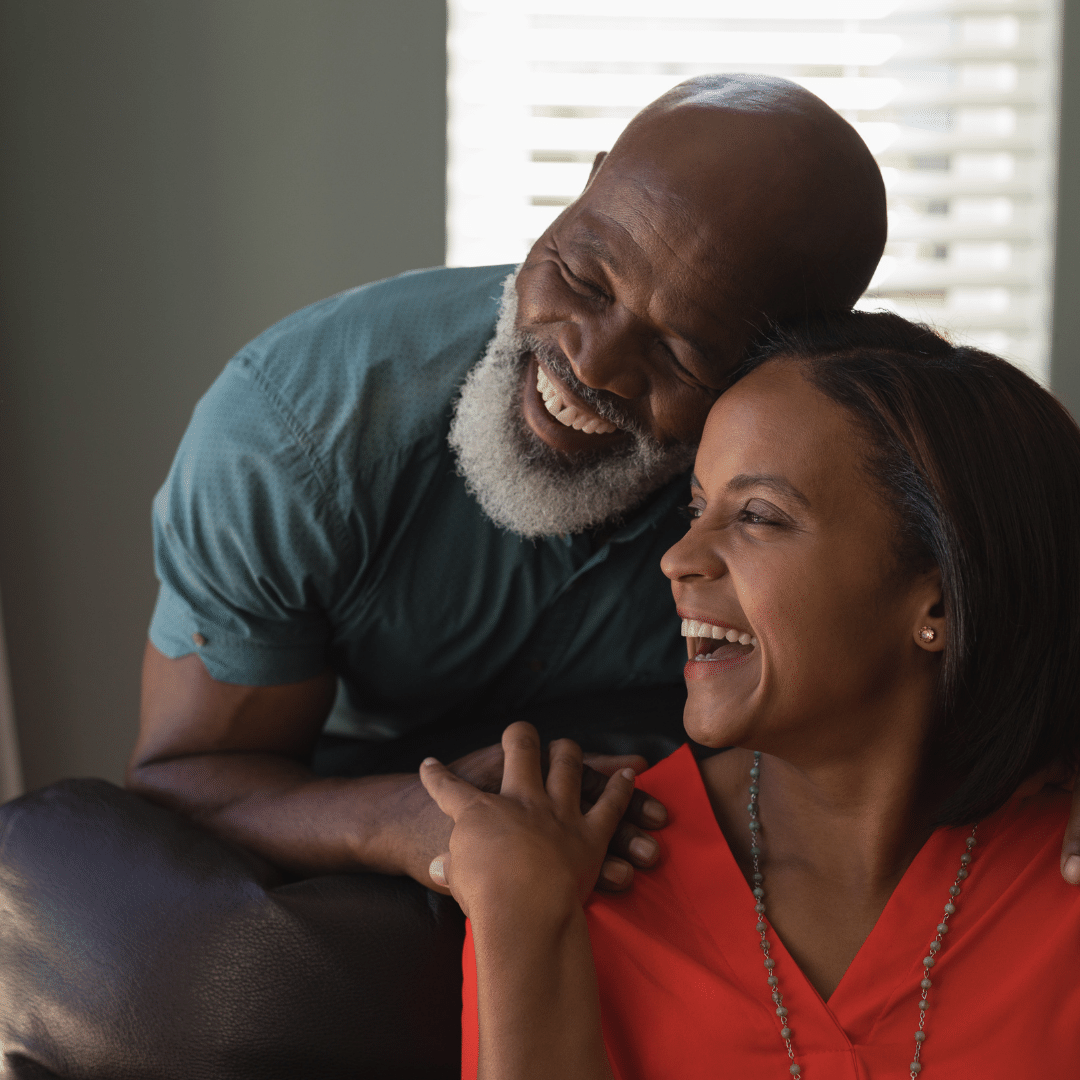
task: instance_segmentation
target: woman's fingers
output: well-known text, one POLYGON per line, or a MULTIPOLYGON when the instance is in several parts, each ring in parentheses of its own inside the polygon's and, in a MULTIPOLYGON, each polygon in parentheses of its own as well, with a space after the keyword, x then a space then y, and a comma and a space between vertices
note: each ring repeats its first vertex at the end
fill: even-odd
POLYGON ((535 727, 527 722, 519 721, 507 726, 502 737, 504 756, 503 776, 500 792, 504 795, 533 795, 543 792, 544 788, 540 760, 540 739, 535 727))
MULTIPOLYGON (((637 774, 647 769, 647 761, 637 756, 596 756, 590 755, 585 757, 585 765, 582 778, 582 801, 592 804, 604 789, 608 777, 628 766, 637 774), (612 762, 619 762, 618 767, 612 767, 612 762)), ((627 820, 641 829, 658 829, 667 825, 667 811, 661 802, 641 791, 635 791, 627 812, 627 820)))
POLYGON ((425 789, 442 812, 456 822, 462 809, 480 793, 472 784, 454 775, 448 768, 432 756, 422 762, 419 771, 420 780, 425 789))
POLYGON ((582 802, 582 752, 578 744, 569 739, 560 739, 551 743, 548 748, 548 761, 547 792, 557 806, 565 809, 571 807, 577 810, 582 802))
POLYGON ((450 881, 449 877, 450 871, 451 856, 449 852, 445 852, 433 858, 429 866, 429 875, 434 885, 443 890, 450 891, 450 881))
POLYGON ((586 820, 602 835, 605 843, 613 836, 630 803, 634 790, 635 773, 632 769, 626 768, 610 778, 604 790, 585 816, 586 820))

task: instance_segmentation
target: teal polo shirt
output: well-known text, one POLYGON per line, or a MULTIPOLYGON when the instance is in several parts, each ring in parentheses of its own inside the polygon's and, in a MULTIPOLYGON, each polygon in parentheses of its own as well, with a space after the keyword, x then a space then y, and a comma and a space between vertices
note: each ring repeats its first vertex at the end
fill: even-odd
POLYGON ((376 739, 393 738, 474 701, 510 711, 564 695, 680 682, 685 652, 667 581, 658 569, 661 555, 685 530, 673 510, 687 499, 688 480, 683 476, 661 490, 599 548, 585 535, 527 540, 494 526, 466 490, 447 440, 454 396, 493 335, 502 283, 512 266, 421 270, 343 293, 297 312, 262 334, 233 358, 198 405, 153 509, 155 559, 160 588, 149 637, 166 657, 197 653, 214 679, 250 686, 302 681, 332 666, 344 690, 326 730, 376 739))

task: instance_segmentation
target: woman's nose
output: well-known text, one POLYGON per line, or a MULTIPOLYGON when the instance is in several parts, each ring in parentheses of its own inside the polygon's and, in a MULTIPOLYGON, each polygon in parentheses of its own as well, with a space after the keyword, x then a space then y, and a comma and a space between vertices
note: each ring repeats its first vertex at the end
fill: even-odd
POLYGON ((562 326, 559 336, 559 343, 580 381, 594 389, 607 391, 625 399, 643 397, 649 390, 648 360, 640 328, 628 312, 610 309, 602 314, 583 316, 562 326))
POLYGON ((713 580, 723 576, 727 571, 726 563, 713 544, 709 542, 707 533, 702 529, 691 529, 663 555, 661 562, 661 570, 672 582, 683 581, 695 578, 713 580))

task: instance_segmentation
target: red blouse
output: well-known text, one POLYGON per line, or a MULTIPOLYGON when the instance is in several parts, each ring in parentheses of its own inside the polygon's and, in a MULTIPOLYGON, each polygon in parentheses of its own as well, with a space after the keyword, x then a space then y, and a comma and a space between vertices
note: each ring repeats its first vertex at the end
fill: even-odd
MULTIPOLYGON (((751 894, 713 815, 696 763, 686 746, 639 778, 639 786, 667 805, 670 825, 656 835, 663 851, 657 868, 638 874, 627 896, 593 895, 586 909, 600 992, 605 1042, 616 1080, 715 1080, 719 1077, 790 1080, 787 1057, 766 980, 751 894)), ((1069 804, 1067 796, 1041 795, 1011 804, 980 825, 973 863, 932 977, 920 1080, 1026 1080, 1080 1077, 1080 888, 1065 885, 1058 872, 1060 847, 1069 804)), ((803 1080, 896 1080, 908 1077, 915 1044, 922 965, 965 847, 968 830, 941 829, 934 833, 907 870, 872 931, 827 1003, 808 983, 774 932, 769 934, 803 1080)), ((476 1077, 478 1045, 475 960, 470 933, 464 949, 463 1077, 476 1077)))

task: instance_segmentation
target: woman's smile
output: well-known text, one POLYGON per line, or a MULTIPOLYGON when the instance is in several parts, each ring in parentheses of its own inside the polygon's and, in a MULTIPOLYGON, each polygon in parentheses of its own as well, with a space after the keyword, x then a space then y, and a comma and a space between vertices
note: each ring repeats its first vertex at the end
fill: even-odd
POLYGON ((753 745, 754 749, 793 750, 811 734, 823 746, 852 746, 874 732, 888 744, 887 728, 924 712, 910 697, 915 683, 920 704, 936 673, 912 638, 924 592, 938 587, 922 579, 900 581, 895 571, 895 516, 865 470, 868 445, 846 411, 808 383, 796 365, 776 361, 741 380, 717 402, 706 425, 691 486, 690 530, 663 558, 688 644, 686 726, 696 741, 709 745, 753 745))

